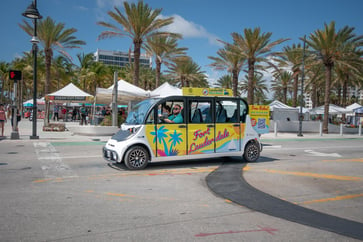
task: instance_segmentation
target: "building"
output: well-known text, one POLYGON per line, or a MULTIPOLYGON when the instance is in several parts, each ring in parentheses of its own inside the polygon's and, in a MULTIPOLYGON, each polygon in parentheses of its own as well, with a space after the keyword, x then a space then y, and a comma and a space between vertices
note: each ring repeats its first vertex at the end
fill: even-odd
MULTIPOLYGON (((101 62, 105 64, 105 65, 121 67, 125 66, 130 63, 129 57, 129 53, 127 52, 115 51, 110 51, 97 49, 97 50, 94 54, 94 60, 97 62, 101 62)), ((145 54, 141 54, 140 57, 140 66, 148 67, 151 68, 152 66, 152 57, 145 54)), ((133 54, 134 53, 130 53, 131 58, 131 62, 133 62, 134 61, 133 54)))

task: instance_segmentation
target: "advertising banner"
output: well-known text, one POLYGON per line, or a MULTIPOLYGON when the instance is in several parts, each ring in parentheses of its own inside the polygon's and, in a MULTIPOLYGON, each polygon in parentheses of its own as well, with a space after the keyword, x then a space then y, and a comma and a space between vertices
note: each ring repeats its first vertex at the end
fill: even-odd
POLYGON ((183 87, 182 90, 183 95, 186 96, 233 96, 233 94, 232 89, 220 88, 195 88, 183 87))
POLYGON ((270 119, 270 106, 266 105, 249 105, 249 114, 251 118, 251 123, 256 132, 260 134, 267 133, 269 133, 270 119))

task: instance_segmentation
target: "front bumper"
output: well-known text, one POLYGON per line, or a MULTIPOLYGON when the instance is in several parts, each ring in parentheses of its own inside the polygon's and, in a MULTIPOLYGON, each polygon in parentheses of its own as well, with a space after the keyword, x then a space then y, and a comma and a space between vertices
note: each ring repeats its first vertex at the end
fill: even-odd
POLYGON ((103 157, 106 161, 113 162, 119 162, 119 158, 117 152, 113 150, 108 149, 105 147, 103 147, 103 157))

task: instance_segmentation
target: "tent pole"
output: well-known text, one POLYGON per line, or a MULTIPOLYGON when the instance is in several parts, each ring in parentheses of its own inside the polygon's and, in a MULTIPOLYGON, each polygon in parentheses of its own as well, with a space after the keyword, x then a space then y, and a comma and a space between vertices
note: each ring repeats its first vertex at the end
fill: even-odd
POLYGON ((118 126, 117 122, 118 120, 117 104, 118 86, 118 80, 117 82, 118 77, 118 73, 116 70, 114 73, 114 85, 112 99, 112 126, 118 126))

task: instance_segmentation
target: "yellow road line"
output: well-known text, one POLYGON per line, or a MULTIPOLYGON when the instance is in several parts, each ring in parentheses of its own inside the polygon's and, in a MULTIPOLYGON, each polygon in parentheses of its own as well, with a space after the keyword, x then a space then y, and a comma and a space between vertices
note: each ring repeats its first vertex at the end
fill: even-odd
POLYGON ((282 174, 299 176, 310 177, 319 178, 330 179, 348 181, 358 181, 362 180, 362 177, 344 176, 329 174, 322 174, 316 173, 302 172, 284 171, 278 170, 266 169, 265 171, 272 173, 282 174))
POLYGON ((136 197, 132 195, 131 195, 116 193, 109 192, 105 194, 109 196, 124 197, 136 197))
POLYGON ((344 159, 328 160, 323 160, 323 162, 363 162, 363 158, 355 158, 353 159, 344 159))
POLYGON ((350 195, 338 196, 337 197, 327 198, 314 200, 302 202, 298 203, 300 204, 306 204, 319 203, 331 201, 337 201, 350 199, 359 197, 363 197, 363 194, 354 194, 350 195))

